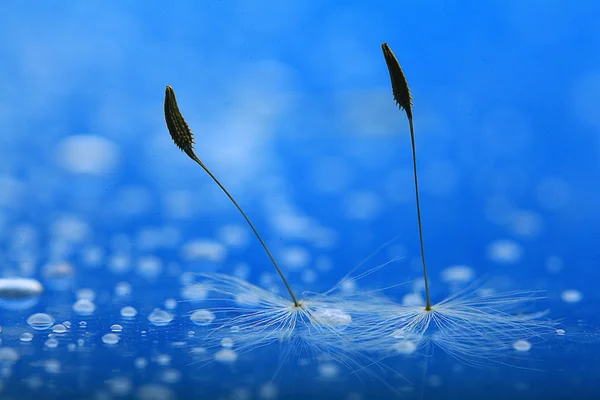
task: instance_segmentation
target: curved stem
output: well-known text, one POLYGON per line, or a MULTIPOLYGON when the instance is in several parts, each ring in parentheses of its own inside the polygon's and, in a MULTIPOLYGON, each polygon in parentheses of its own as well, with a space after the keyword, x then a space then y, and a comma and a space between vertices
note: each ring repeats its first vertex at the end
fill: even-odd
POLYGON ((267 246, 250 220, 240 206, 233 197, 214 175, 211 172, 198 158, 194 153, 188 153, 188 156, 194 160, 214 181, 228 197, 242 215, 260 242, 276 269, 283 282, 292 298, 295 307, 299 307, 300 305, 282 271, 267 246))

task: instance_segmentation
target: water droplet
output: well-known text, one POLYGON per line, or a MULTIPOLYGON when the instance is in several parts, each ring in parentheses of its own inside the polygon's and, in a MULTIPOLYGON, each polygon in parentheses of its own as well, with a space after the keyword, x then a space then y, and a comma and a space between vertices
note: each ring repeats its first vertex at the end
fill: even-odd
POLYGON ((201 310, 197 310, 193 313, 192 313, 190 317, 191 321, 200 326, 204 326, 208 325, 214 321, 215 317, 214 313, 208 310, 202 309, 201 310))
POLYGON ((161 354, 157 356, 156 359, 157 364, 164 366, 166 366, 170 364, 171 360, 171 356, 167 354, 161 354))
POLYGON ((147 359, 143 358, 136 358, 134 362, 135 367, 138 369, 145 369, 148 364, 148 363, 147 359))
POLYGON ((111 331, 117 333, 122 332, 123 328, 121 325, 117 324, 113 324, 111 327, 111 331))
POLYGON ((165 326, 169 324, 173 319, 173 315, 166 311, 157 308, 153 310, 151 314, 148 316, 148 320, 154 325, 157 326, 165 326))
POLYGON ((137 314, 137 310, 134 308, 130 306, 126 306, 122 308, 120 312, 122 317, 127 318, 134 318, 137 314))
POLYGON ((58 347, 59 343, 57 339, 53 338, 51 338, 47 340, 46 339, 45 346, 49 348, 54 348, 58 347))
POLYGON ((44 362, 44 368, 47 373, 52 374, 56 374, 60 373, 61 365, 60 361, 53 359, 51 359, 44 362))
POLYGON ((502 263, 514 263, 518 261, 521 257, 523 253, 522 247, 516 242, 512 240, 498 240, 493 242, 488 246, 487 251, 488 258, 495 262, 502 263))
POLYGON ((67 328, 62 324, 57 324, 52 327, 52 331, 55 333, 60 334, 67 332, 67 328))
POLYGON ((94 313, 96 307, 94 303, 88 299, 79 299, 73 304, 72 308, 74 312, 80 315, 84 316, 88 316, 94 313))
POLYGON ((5 364, 12 364, 19 360, 20 356, 18 352, 12 348, 6 347, 0 347, 0 365, 5 364))
POLYGON ((40 295, 43 291, 43 287, 39 281, 33 279, 17 278, 2 278, 0 281, 0 307, 11 310, 23 310, 31 307, 37 303, 40 295))
POLYGON ((54 290, 61 291, 69 289, 73 283, 75 271, 72 265, 66 262, 59 262, 61 263, 49 264, 43 266, 42 275, 47 286, 54 290))
POLYGON ((417 345, 414 341, 410 340, 400 340, 400 341, 394 344, 394 348, 397 352, 401 354, 408 355, 414 353, 417 349, 417 345))
POLYGON ((474 273, 473 269, 467 266, 463 265, 457 265, 446 268, 442 271, 441 276, 442 281, 452 283, 465 283, 470 281, 474 278, 474 273))
POLYGON ((558 329, 555 331, 557 335, 562 336, 564 336, 566 332, 566 331, 562 329, 558 329))
POLYGON ((177 301, 174 299, 171 298, 166 300, 164 304, 166 309, 170 310, 174 310, 177 306, 177 301))
POLYGON ((238 357, 237 353, 233 350, 229 349, 223 349, 215 353, 214 359, 219 362, 224 363, 234 363, 236 362, 238 357))
POLYGON ((55 322, 54 318, 47 314, 41 313, 37 313, 30 316, 27 320, 28 325, 32 328, 36 330, 44 330, 50 328, 55 322))
POLYGON ((526 352, 530 350, 532 346, 531 343, 525 340, 519 340, 514 343, 513 342, 513 347, 516 351, 525 352, 526 352))
POLYGON ((324 364, 320 364, 318 368, 319 376, 320 377, 324 379, 332 379, 338 376, 339 374, 339 368, 337 365, 330 363, 322 363, 324 364))
POLYGON ((120 297, 130 296, 132 291, 132 289, 131 285, 127 282, 119 282, 115 287, 115 294, 120 297))
POLYGON ((166 383, 173 384, 178 382, 181 378, 181 372, 173 368, 165 370, 162 374, 162 381, 166 383))
POLYGON ((195 301, 202 300, 206 298, 208 293, 207 289, 204 285, 198 284, 195 284, 184 287, 181 294, 184 299, 195 301))
POLYGON ((234 342, 231 338, 227 337, 221 340, 221 346, 224 348, 232 348, 234 344, 234 342))
POLYGON ((582 293, 581 292, 577 290, 572 289, 570 290, 566 290, 561 293, 561 297, 564 302, 571 303, 577 303, 581 301, 583 297, 582 293))
POLYGON ((113 333, 108 333, 102 336, 102 341, 104 344, 111 345, 116 345, 119 341, 120 340, 119 336, 113 333))
POLYGON ((340 327, 349 325, 352 321, 352 317, 346 313, 342 310, 334 308, 322 308, 315 310, 313 315, 316 323, 328 326, 340 327))
POLYGON ((34 335, 29 332, 25 332, 20 335, 20 341, 26 343, 31 342, 33 339, 34 335))
POLYGON ((96 296, 96 293, 91 289, 83 288, 85 289, 81 289, 77 290, 76 295, 77 299, 84 299, 92 301, 94 301, 96 296))

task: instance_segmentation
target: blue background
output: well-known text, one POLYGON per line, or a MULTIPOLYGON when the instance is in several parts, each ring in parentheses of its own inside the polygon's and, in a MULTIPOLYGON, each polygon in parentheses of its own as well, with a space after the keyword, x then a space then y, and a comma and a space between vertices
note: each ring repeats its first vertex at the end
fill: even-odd
MULTIPOLYGON (((260 395, 243 370, 191 364, 186 334, 193 328, 184 314, 195 307, 185 302, 177 305, 174 322, 163 330, 152 326, 145 317, 168 298, 180 300, 185 271, 247 272, 247 279, 259 285, 274 279, 272 267, 236 210, 208 177, 172 144, 164 123, 162 107, 165 84, 174 87, 181 109, 196 136, 196 152, 240 202, 281 263, 297 290, 326 290, 383 243, 395 241, 367 263, 372 266, 398 255, 405 259, 369 277, 364 286, 376 288, 420 278, 419 244, 413 191, 411 150, 406 117, 395 107, 380 46, 387 41, 403 67, 413 94, 425 241, 435 301, 453 291, 440 277, 445 267, 465 265, 500 289, 545 289, 552 318, 563 321, 565 340, 531 354, 544 365, 542 373, 503 367, 490 370, 461 369, 462 378, 453 377, 453 361, 435 353, 432 368, 442 385, 428 384, 422 372, 405 365, 413 388, 406 396, 476 397, 482 390, 497 389, 498 396, 583 398, 598 393, 598 268, 600 220, 600 24, 600 4, 594 1, 565 2, 546 0, 481 2, 393 1, 208 1, 3 2, 0 8, 0 274, 40 279, 46 288, 37 305, 22 311, 0 310, 2 346, 16 349, 20 356, 16 363, 2 366, 0 397, 19 398, 45 396, 88 398, 118 397, 107 381, 120 377, 131 383, 126 395, 143 399, 148 385, 158 385, 168 398, 186 398, 213 390, 223 396, 260 395), (33 332, 24 321, 35 312, 48 312, 58 321, 87 322, 85 334, 74 329, 61 337, 56 350, 45 347, 46 333, 33 332), (125 304, 138 308, 138 319, 126 327, 120 347, 107 349, 99 339, 113 323, 122 323, 118 310, 125 304), (92 318, 74 315, 71 307, 82 287, 94 290, 97 308, 92 318), (216 241, 220 256, 192 260, 182 249, 195 239, 216 241), (494 243, 505 240, 518 254, 509 259, 493 256, 494 243), (72 267, 57 285, 51 266, 62 261, 72 267), (115 285, 127 281, 133 289, 126 301, 115 298, 115 285), (575 305, 562 300, 564 290, 578 290, 583 300, 575 305), (68 351, 66 345, 86 336, 86 351, 68 351), (181 373, 175 383, 162 378, 166 367, 181 373), (142 372, 134 366, 134 358, 147 358, 150 367, 142 372), (153 361, 160 354, 172 354, 169 367, 153 361), (18 340, 25 330, 37 335, 29 345, 18 340), (47 360, 59 361, 61 371, 47 372, 47 360), (114 256, 125 257, 124 268, 114 267, 114 256), (231 382, 220 386, 222 374, 231 373, 231 382), (227 228, 239 233, 239 242, 227 235, 227 228), (96 250, 100 256, 95 263, 86 258, 96 250)), ((350 376, 336 395, 361 394, 365 399, 377 382, 363 384, 350 376)))

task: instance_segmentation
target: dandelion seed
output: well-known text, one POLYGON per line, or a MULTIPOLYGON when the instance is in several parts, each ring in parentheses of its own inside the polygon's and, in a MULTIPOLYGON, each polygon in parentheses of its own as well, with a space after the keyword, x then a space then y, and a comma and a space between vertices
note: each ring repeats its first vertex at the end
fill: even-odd
MULTIPOLYGON (((471 288, 455 294, 432 306, 430 298, 422 228, 417 171, 417 162, 412 107, 412 99, 406 78, 396 58, 388 45, 384 42, 382 49, 389 72, 394 98, 400 109, 405 111, 409 122, 413 160, 413 172, 422 265, 423 269, 425 296, 424 302, 414 295, 406 296, 402 305, 390 304, 379 304, 379 310, 382 320, 362 334, 366 346, 372 349, 405 354, 410 354, 429 343, 435 344, 454 357, 464 362, 476 365, 496 360, 511 348, 526 352, 531 346, 530 340, 552 331, 552 323, 541 320, 545 312, 526 314, 521 312, 525 305, 540 298, 535 292, 496 294, 475 291, 471 288)), ((521 256, 521 249, 514 241, 496 241, 488 249, 491 259, 514 262, 521 256)), ((442 275, 443 280, 451 282, 465 282, 472 279, 472 271, 466 267, 459 266, 446 269, 442 275)))
POLYGON ((179 109, 175 96, 174 90, 168 85, 166 89, 164 107, 166 123, 170 134, 175 144, 183 151, 205 171, 225 194, 238 210, 244 218, 261 244, 276 269, 291 297, 296 308, 300 306, 293 292, 282 271, 267 246, 250 220, 237 202, 229 192, 203 163, 196 155, 193 149, 194 141, 193 133, 184 119, 179 109))
POLYGON ((387 66, 390 74, 391 81, 394 98, 401 109, 405 111, 409 121, 413 160, 413 174, 414 180, 418 222, 422 264, 423 266, 424 277, 426 297, 426 311, 431 310, 431 306, 430 299, 424 248, 421 215, 417 169, 417 161, 412 109, 412 100, 408 84, 400 65, 392 51, 386 43, 382 43, 382 48, 387 66))

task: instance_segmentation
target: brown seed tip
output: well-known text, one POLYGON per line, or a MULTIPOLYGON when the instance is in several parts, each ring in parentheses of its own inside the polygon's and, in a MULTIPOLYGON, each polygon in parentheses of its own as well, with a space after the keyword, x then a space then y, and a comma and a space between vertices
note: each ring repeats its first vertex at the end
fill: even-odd
POLYGON ((174 91, 172 87, 166 85, 164 108, 166 123, 170 134, 175 144, 191 158, 195 157, 193 149, 194 140, 192 132, 183 117, 178 107, 174 91))
POLYGON ((398 61, 387 43, 382 43, 382 49, 389 72, 394 98, 401 110, 404 109, 407 114, 408 118, 412 118, 412 100, 409 87, 406 79, 398 61))

